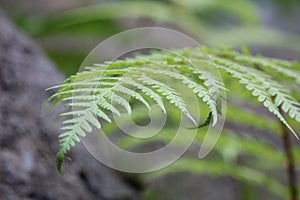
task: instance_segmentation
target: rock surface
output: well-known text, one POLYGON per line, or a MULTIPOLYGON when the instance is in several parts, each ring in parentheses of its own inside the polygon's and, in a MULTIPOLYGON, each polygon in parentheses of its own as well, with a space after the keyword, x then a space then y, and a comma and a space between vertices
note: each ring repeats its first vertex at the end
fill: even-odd
POLYGON ((128 184, 112 171, 108 169, 92 158, 82 146, 78 145, 70 155, 73 161, 68 161, 64 163, 65 176, 60 176, 56 170, 56 164, 55 155, 58 147, 57 140, 57 136, 59 132, 59 128, 55 126, 55 123, 50 123, 54 116, 45 115, 40 109, 40 104, 52 94, 49 92, 45 92, 45 88, 58 84, 62 81, 63 77, 56 71, 54 67, 45 57, 41 51, 35 44, 13 27, 4 14, 0 10, 0 195, 0 199, 7 200, 30 199, 41 199, 46 200, 57 199, 72 200, 77 199, 124 200, 139 199, 136 190, 128 184))

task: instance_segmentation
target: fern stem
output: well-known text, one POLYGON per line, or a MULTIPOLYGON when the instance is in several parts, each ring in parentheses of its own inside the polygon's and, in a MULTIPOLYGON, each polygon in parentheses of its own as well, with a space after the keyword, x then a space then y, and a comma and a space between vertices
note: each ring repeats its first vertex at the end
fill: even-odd
MULTIPOLYGON (((295 163, 292 151, 292 143, 290 137, 288 128, 281 122, 282 136, 284 149, 286 157, 287 167, 287 172, 289 185, 290 195, 290 200, 298 200, 297 180, 297 177, 295 167, 295 163)), ((280 112, 282 113, 282 111, 280 108, 280 112)))
MULTIPOLYGON (((290 200, 298 200, 297 180, 295 167, 295 163, 292 151, 292 143, 290 138, 289 131, 288 127, 281 121, 279 119, 280 123, 282 134, 283 145, 285 153, 287 165, 287 173, 289 186, 290 196, 290 200)), ((283 116, 284 116, 284 113, 280 106, 279 108, 278 106, 279 113, 283 116)), ((262 69, 256 64, 254 64, 254 67, 259 70, 262 71, 262 69)), ((274 101, 274 98, 272 98, 272 101, 274 101)))

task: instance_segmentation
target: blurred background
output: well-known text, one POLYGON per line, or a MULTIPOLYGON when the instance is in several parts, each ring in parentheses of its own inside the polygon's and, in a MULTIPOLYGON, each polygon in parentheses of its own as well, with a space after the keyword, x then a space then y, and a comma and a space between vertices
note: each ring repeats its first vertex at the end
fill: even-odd
POLYGON ((297 59, 300 48, 300 23, 299 0, 264 0, 260 1, 240 0, 214 0, 210 1, 202 0, 145 0, 133 1, 129 0, 113 1, 86 0, 82 1, 72 0, 58 1, 42 0, 38 1, 32 0, 1 0, 1 5, 16 23, 26 34, 35 39, 38 44, 48 53, 49 58, 53 60, 60 69, 67 75, 73 74, 78 68, 86 55, 101 41, 108 37, 128 29, 147 26, 157 26, 176 29, 189 35, 200 43, 209 46, 229 46, 238 47, 245 45, 252 49, 270 56, 274 53, 279 57, 297 59))
MULTIPOLYGON (((0 0, 0 6, 20 30, 35 41, 65 77, 76 73, 87 54, 100 42, 109 37, 122 31, 138 27, 153 26, 165 27, 178 30, 192 37, 200 43, 210 47, 230 47, 238 50, 246 46, 254 54, 300 61, 300 0, 294 0, 141 0, 137 1, 125 0, 84 0, 66 0, 62 1, 44 0, 0 0)), ((149 174, 137 175, 118 173, 124 181, 136 190, 140 199, 152 200, 203 199, 234 199, 239 200, 262 199, 288 199, 288 193, 287 178, 285 172, 285 160, 280 137, 280 129, 277 121, 251 102, 241 103, 243 95, 240 99, 234 101, 237 105, 244 108, 243 112, 235 106, 229 106, 227 113, 227 121, 224 132, 213 153, 206 160, 191 159, 187 158, 164 170, 149 174)), ((296 161, 296 169, 300 170, 300 146, 293 137, 294 145, 294 154, 296 161)), ((300 132, 300 125, 292 122, 296 132, 300 132)), ((38 196, 31 199, 43 199, 38 196)), ((236 93, 243 91, 237 88, 236 93)), ((294 95, 299 99, 299 93, 294 95)), ((93 199, 103 199, 97 196, 93 199)))

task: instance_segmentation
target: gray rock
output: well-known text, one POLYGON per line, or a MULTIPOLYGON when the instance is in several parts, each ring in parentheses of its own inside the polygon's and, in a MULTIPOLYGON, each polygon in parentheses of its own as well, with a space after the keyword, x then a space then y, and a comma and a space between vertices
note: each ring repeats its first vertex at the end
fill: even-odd
POLYGON ((56 170, 56 160, 55 155, 58 148, 57 137, 59 130, 56 124, 52 122, 53 116, 45 115, 40 108, 41 103, 51 95, 51 92, 45 92, 46 88, 60 83, 64 79, 55 69, 53 65, 49 62, 38 47, 30 40, 13 27, 4 14, 0 12, 0 181, 0 198, 5 200, 30 199, 42 199, 46 200, 51 199, 97 199, 112 200, 139 199, 137 193, 134 188, 121 179, 116 173, 102 165, 90 156, 86 150, 80 144, 69 155, 73 161, 66 161, 64 165, 66 176, 60 176, 56 170))

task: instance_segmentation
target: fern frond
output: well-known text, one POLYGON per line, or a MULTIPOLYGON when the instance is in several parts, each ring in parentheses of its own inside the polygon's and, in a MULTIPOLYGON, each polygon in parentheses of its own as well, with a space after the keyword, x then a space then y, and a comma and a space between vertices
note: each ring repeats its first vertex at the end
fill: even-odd
POLYGON ((166 110, 164 106, 163 101, 161 97, 162 96, 160 96, 152 90, 145 86, 133 80, 127 78, 123 78, 122 81, 124 83, 135 87, 139 89, 153 100, 157 103, 163 112, 164 113, 166 113, 166 110))
POLYGON ((299 84, 300 86, 300 75, 299 71, 295 70, 294 70, 291 68, 286 68, 273 62, 263 58, 247 56, 248 55, 240 55, 234 54, 234 59, 239 62, 247 63, 248 64, 257 64, 263 67, 264 68, 269 68, 282 74, 286 76, 295 80, 297 84, 299 84))
POLYGON ((129 115, 132 111, 131 107, 128 101, 122 97, 118 95, 112 91, 107 92, 104 96, 104 97, 108 99, 113 103, 114 102, 122 106, 126 109, 126 110, 129 115))
MULTIPOLYGON (((276 107, 281 107, 282 110, 292 118, 296 120, 298 122, 300 122, 300 105, 295 98, 291 95, 291 91, 287 88, 286 88, 278 82, 272 79, 270 75, 263 73, 260 71, 254 68, 246 68, 247 75, 248 75, 252 76, 250 77, 253 83, 258 87, 265 90, 271 97, 271 99, 274 99, 274 104, 275 102, 276 107)), ((259 66, 265 65, 265 63, 270 63, 267 61, 261 63, 263 59, 260 58, 260 63, 259 61, 258 63, 256 58, 252 58, 254 64, 259 64, 259 66)), ((297 75, 297 71, 293 72, 291 71, 289 72, 297 76, 293 77, 291 75, 291 78, 300 78, 297 75)), ((240 69, 244 66, 237 64, 236 64, 240 69)), ((254 94, 257 93, 254 89, 254 94)), ((258 98, 262 99, 262 96, 258 98)))
MULTIPOLYGON (((183 84, 187 85, 187 87, 192 89, 194 93, 198 95, 201 99, 202 97, 203 102, 206 103, 212 113, 213 123, 214 126, 217 122, 218 115, 217 108, 217 104, 213 98, 213 96, 212 91, 208 91, 205 87, 197 83, 185 76, 181 74, 173 72, 174 71, 160 70, 154 70, 142 68, 137 69, 142 71, 149 72, 150 72, 154 74, 163 74, 182 81, 183 84)), ((207 87, 208 86, 212 84, 205 82, 207 87)), ((211 78, 206 78, 206 80, 214 80, 211 78)), ((217 90, 219 90, 214 88, 213 91, 217 90)))
POLYGON ((143 76, 137 78, 137 80, 141 81, 144 83, 149 85, 154 88, 160 93, 164 96, 169 100, 171 104, 173 104, 183 112, 195 125, 197 124, 190 113, 186 107, 186 106, 183 99, 180 96, 175 90, 171 88, 167 85, 158 81, 148 77, 144 75, 141 75, 143 76))
POLYGON ((151 109, 149 104, 148 103, 142 96, 143 95, 141 95, 133 90, 130 89, 121 85, 119 85, 113 90, 116 91, 117 91, 128 95, 143 103, 149 110, 151 109))
POLYGON ((187 104, 177 88, 167 84, 165 80, 173 79, 194 93, 209 110, 209 119, 206 124, 211 122, 213 126, 217 123, 219 111, 218 100, 223 92, 227 92, 233 78, 237 79, 239 84, 243 85, 257 100, 280 120, 297 137, 295 132, 281 113, 281 111, 294 120, 300 123, 300 105, 288 88, 283 85, 270 74, 270 70, 274 70, 286 78, 291 79, 299 84, 299 71, 293 62, 240 54, 229 50, 213 50, 205 49, 190 49, 179 50, 175 53, 165 52, 155 52, 151 54, 128 59, 102 63, 96 63, 92 66, 86 66, 84 71, 70 77, 60 85, 49 88, 59 90, 45 102, 52 102, 52 106, 65 102, 67 108, 71 107, 73 110, 67 110, 60 115, 69 118, 63 121, 62 133, 59 138, 60 147, 57 157, 57 167, 60 172, 63 159, 66 153, 87 133, 92 131, 93 127, 100 129, 103 125, 103 121, 112 122, 111 112, 120 116, 121 112, 120 106, 131 115, 132 109, 127 97, 131 97, 140 102, 151 111, 151 103, 155 103, 166 113, 165 103, 168 103, 179 110, 185 115, 196 125, 197 123, 186 106, 187 104), (220 73, 226 77, 225 84, 215 75, 211 72, 220 68, 220 73), (163 77, 163 79, 157 79, 156 75, 163 77))
MULTIPOLYGON (((233 77, 239 79, 241 84, 245 85, 247 90, 251 91, 253 96, 257 97, 258 101, 263 102, 263 105, 280 120, 283 124, 287 126, 294 135, 298 138, 297 134, 295 132, 289 125, 280 112, 276 104, 272 100, 272 96, 282 93, 270 93, 270 89, 271 90, 279 91, 279 88, 273 87, 268 83, 275 83, 267 74, 263 74, 259 71, 254 69, 248 68, 244 66, 222 58, 213 57, 213 62, 217 63, 217 67, 223 69, 232 74, 233 77), (267 88, 264 83, 268 85, 267 88)), ((286 99, 284 95, 281 95, 280 101, 284 101, 287 107, 285 110, 286 114, 291 108, 296 114, 298 109, 294 108, 293 104, 290 103, 290 100, 286 99)), ((292 113, 296 120, 298 121, 298 115, 292 113)), ((279 87, 279 83, 275 85, 279 87)))

